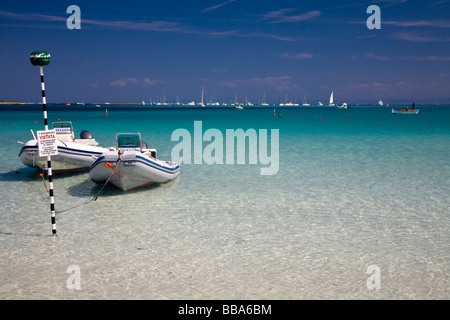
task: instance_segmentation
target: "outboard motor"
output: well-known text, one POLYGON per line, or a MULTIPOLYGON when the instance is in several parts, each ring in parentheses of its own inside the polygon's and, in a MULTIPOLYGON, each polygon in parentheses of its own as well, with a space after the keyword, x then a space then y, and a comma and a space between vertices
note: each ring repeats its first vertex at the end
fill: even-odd
POLYGON ((145 141, 141 141, 141 149, 148 149, 148 146, 146 142, 145 141))
POLYGON ((82 132, 81 130, 80 137, 82 139, 93 139, 93 135, 87 130, 83 130, 82 132))

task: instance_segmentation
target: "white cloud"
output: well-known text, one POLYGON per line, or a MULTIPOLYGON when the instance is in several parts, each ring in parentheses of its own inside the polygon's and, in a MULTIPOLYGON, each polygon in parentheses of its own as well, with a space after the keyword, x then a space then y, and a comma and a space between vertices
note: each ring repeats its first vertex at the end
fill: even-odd
POLYGON ((390 59, 389 57, 382 55, 378 55, 372 52, 365 52, 367 53, 358 54, 353 56, 353 59, 365 59, 372 60, 385 61, 389 61, 390 59))
POLYGON ((431 36, 426 34, 408 33, 397 33, 392 36, 396 39, 414 42, 446 42, 450 41, 450 37, 439 37, 431 36))
POLYGON ((450 56, 438 56, 434 55, 432 56, 422 56, 412 57, 408 58, 408 60, 425 61, 450 61, 450 56))
POLYGON ((287 59, 310 59, 314 57, 314 55, 309 53, 298 53, 292 54, 294 53, 283 53, 282 56, 282 58, 287 59))
POLYGON ((157 79, 151 79, 147 77, 145 79, 141 81, 136 78, 132 78, 130 77, 128 78, 123 78, 110 82, 110 85, 113 86, 120 87, 124 87, 128 85, 129 84, 134 84, 144 86, 150 86, 165 83, 161 80, 157 79))
POLYGON ((279 90, 288 90, 297 88, 297 86, 293 84, 290 76, 285 76, 273 77, 267 76, 269 77, 260 78, 242 79, 226 81, 222 82, 222 85, 234 88, 234 87, 249 86, 262 86, 275 88, 279 90))
POLYGON ((269 20, 270 23, 287 23, 298 22, 314 18, 319 16, 323 13, 320 11, 311 11, 304 13, 293 15, 287 15, 298 10, 294 8, 286 8, 284 9, 280 9, 276 11, 272 11, 262 15, 262 20, 269 20))
POLYGON ((218 9, 231 3, 237 1, 235 0, 228 0, 230 1, 226 1, 221 3, 214 6, 209 7, 202 10, 202 12, 208 12, 218 9))
POLYGON ((392 5, 397 5, 407 2, 407 0, 379 0, 374 3, 386 3, 386 6, 384 7, 394 6, 392 5))
POLYGON ((421 20, 405 21, 401 21, 383 20, 382 23, 383 24, 398 26, 403 27, 431 27, 446 28, 450 28, 450 21, 448 20, 421 20))

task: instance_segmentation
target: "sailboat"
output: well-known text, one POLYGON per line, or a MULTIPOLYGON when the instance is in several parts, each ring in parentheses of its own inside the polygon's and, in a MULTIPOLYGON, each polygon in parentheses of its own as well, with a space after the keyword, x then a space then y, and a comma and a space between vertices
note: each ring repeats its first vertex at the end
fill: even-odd
POLYGON ((330 106, 335 106, 334 101, 333 94, 333 90, 330 96, 329 105, 330 106))
POLYGON ((200 106, 203 107, 205 106, 203 99, 204 101, 204 89, 202 89, 202 94, 200 106))
POLYGON ((268 103, 266 103, 265 98, 265 93, 263 96, 261 105, 268 105, 268 103))
POLYGON ((235 94, 234 104, 233 102, 232 105, 237 105, 238 104, 237 101, 237 94, 235 94))
POLYGON ((305 106, 310 106, 310 104, 306 103, 306 91, 305 93, 302 105, 305 106))

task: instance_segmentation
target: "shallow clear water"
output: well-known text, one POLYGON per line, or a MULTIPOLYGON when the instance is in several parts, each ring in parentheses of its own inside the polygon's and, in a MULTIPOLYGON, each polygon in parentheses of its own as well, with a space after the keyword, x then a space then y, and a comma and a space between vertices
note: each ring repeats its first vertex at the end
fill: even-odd
POLYGON ((276 108, 282 117, 273 116, 273 107, 240 110, 215 108, 195 109, 167 109, 108 106, 108 116, 103 108, 49 106, 49 122, 59 119, 72 121, 77 135, 83 129, 88 129, 102 146, 114 146, 116 132, 140 132, 149 146, 157 149, 159 158, 169 160, 176 141, 171 141, 171 133, 180 127, 194 133, 194 121, 202 121, 203 131, 214 127, 226 135, 226 129, 279 129, 279 169, 276 175, 259 175, 263 164, 227 164, 182 164, 180 177, 169 183, 126 192, 108 186, 102 190, 97 201, 90 201, 102 188, 90 181, 87 172, 54 177, 57 237, 52 237, 49 201, 38 170, 24 167, 17 156, 21 147, 17 142, 31 139, 31 130, 43 130, 42 112, 39 108, 13 107, 0 109, 0 206, 0 298, 5 299, 449 299, 450 233, 449 216, 450 186, 450 107, 423 107, 418 116, 393 115, 387 107, 352 107, 346 111, 333 108, 276 108), (80 290, 67 288, 67 267, 75 265, 80 269, 80 290), (380 288, 373 291, 367 284, 367 267, 377 265, 380 271, 380 288))

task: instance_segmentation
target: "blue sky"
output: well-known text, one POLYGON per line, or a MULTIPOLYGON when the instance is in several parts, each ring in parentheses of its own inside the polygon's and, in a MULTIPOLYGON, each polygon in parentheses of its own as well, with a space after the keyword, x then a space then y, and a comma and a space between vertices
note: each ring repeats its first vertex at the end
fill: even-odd
POLYGON ((0 87, 0 100, 40 101, 39 70, 29 62, 30 52, 38 50, 48 50, 52 57, 51 64, 45 68, 46 93, 48 102, 120 102, 161 101, 174 102, 177 98, 182 102, 199 101, 204 88, 205 101, 233 102, 236 96, 239 101, 257 103, 265 96, 267 103, 278 103, 282 100, 302 103, 305 96, 308 103, 327 102, 332 90, 337 103, 377 103, 380 98, 386 103, 450 103, 450 0, 415 1, 408 0, 336 1, 329 0, 307 1, 272 1, 220 0, 202 1, 140 0, 116 1, 15 1, 3 0, 0 9, 0 58, 3 63, 0 87), (65 11, 72 4, 78 5, 81 11, 81 29, 68 30, 66 22, 70 15, 65 11), (371 4, 381 8, 381 29, 368 29, 366 23, 371 14, 365 12, 371 4))

